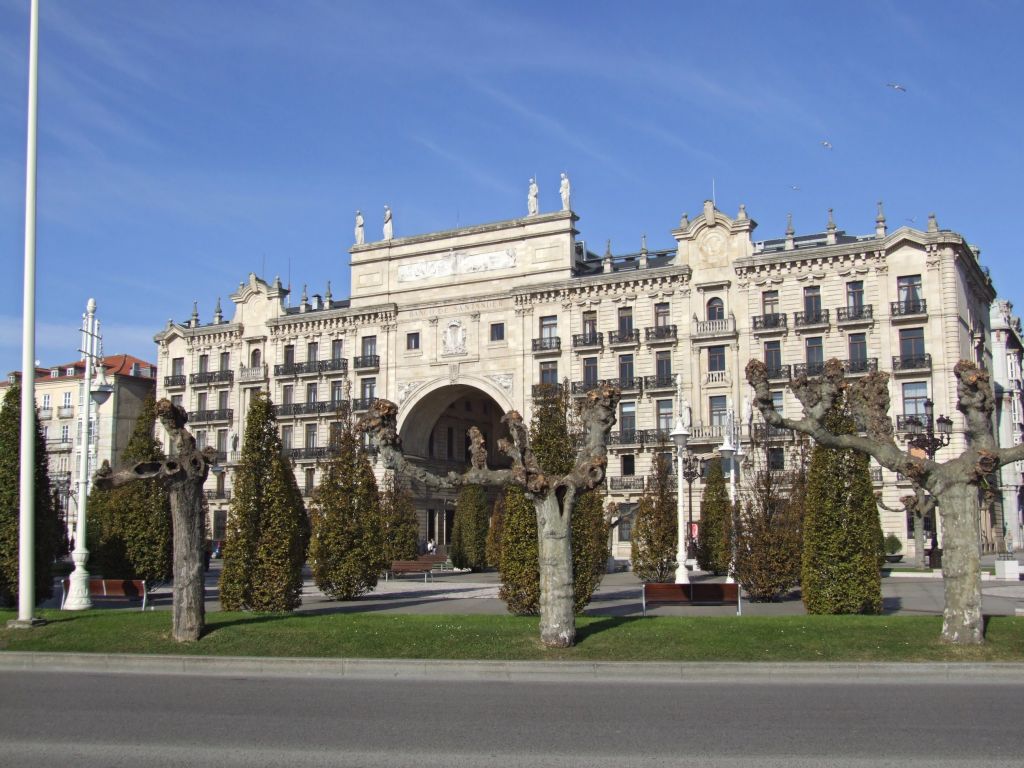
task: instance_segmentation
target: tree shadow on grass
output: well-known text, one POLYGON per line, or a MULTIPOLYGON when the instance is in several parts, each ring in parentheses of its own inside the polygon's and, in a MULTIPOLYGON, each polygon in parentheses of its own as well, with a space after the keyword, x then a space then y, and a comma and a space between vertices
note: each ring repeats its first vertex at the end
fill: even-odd
POLYGON ((585 643, 591 638, 598 635, 602 632, 618 628, 624 625, 638 622, 643 620, 643 617, 604 616, 577 626, 575 645, 578 646, 585 643))

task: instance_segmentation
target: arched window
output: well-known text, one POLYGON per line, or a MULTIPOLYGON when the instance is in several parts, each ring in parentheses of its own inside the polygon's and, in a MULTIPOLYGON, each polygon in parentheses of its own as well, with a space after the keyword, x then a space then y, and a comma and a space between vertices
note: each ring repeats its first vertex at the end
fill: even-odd
POLYGON ((724 305, 722 299, 716 297, 709 300, 706 306, 706 313, 707 320, 725 320, 724 305))
POLYGON ((251 367, 257 367, 261 365, 261 352, 259 348, 257 348, 252 350, 250 360, 251 367))

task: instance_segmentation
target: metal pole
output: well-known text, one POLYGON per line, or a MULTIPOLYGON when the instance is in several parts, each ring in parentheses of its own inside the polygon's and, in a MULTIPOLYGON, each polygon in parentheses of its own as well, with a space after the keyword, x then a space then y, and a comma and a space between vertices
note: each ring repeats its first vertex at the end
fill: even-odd
POLYGON ((36 434, 34 389, 35 367, 35 329, 36 249, 36 189, 38 58, 38 0, 32 0, 30 14, 30 31, 25 208, 23 314, 22 396, 20 420, 19 535, 19 603, 18 618, 8 624, 14 627, 31 627, 45 622, 32 616, 35 603, 34 521, 35 513, 35 440, 36 434))
POLYGON ((87 305, 87 311, 84 317, 82 334, 85 368, 82 388, 83 396, 81 431, 81 454, 79 458, 79 478, 78 509, 76 525, 75 548, 72 554, 75 566, 70 576, 69 592, 63 607, 66 610, 82 610, 92 607, 88 584, 89 575, 86 569, 89 554, 86 543, 87 529, 87 505, 89 478, 89 450, 91 442, 91 426, 90 422, 92 395, 91 387, 93 358, 95 353, 96 337, 95 300, 90 298, 87 305))

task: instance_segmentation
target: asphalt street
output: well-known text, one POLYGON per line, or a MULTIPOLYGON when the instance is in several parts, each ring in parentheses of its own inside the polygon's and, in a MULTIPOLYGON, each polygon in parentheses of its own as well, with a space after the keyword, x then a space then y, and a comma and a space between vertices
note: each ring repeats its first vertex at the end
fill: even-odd
POLYGON ((1024 754, 1016 712, 1024 690, 1020 683, 923 681, 859 684, 843 677, 793 682, 766 679, 701 681, 545 681, 364 679, 8 671, 0 672, 0 762, 21 766, 270 766, 656 766, 679 765, 708 766, 1021 766, 1024 754))

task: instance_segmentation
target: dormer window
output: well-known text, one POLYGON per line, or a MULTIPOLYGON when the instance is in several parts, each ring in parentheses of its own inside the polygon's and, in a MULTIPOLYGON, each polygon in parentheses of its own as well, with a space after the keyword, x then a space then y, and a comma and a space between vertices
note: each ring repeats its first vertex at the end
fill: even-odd
POLYGON ((51 369, 50 374, 51 378, 57 378, 60 376, 60 372, 58 368, 53 368, 55 369, 51 369))
POLYGON ((66 370, 66 375, 70 376, 74 376, 75 374, 75 368, 73 367, 68 367, 66 370))

